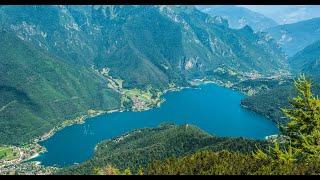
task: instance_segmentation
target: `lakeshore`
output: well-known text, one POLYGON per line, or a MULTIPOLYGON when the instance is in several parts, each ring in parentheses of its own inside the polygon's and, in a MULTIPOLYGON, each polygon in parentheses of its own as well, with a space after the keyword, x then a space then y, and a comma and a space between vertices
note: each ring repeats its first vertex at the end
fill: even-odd
POLYGON ((72 126, 65 128, 57 133, 48 140, 41 142, 42 146, 46 147, 48 151, 40 155, 35 161, 41 161, 42 165, 47 166, 57 165, 58 167, 62 167, 80 163, 91 157, 97 144, 103 141, 119 137, 124 134, 133 130, 143 128, 151 128, 163 123, 190 124, 195 125, 213 135, 231 137, 241 137, 257 139, 265 139, 265 136, 276 134, 278 130, 274 123, 260 115, 245 109, 240 106, 240 101, 245 96, 236 91, 209 83, 198 86, 185 88, 182 91, 166 93, 162 98, 165 100, 160 107, 142 111, 128 111, 109 113, 94 117, 82 124, 72 126))
MULTIPOLYGON (((156 98, 151 101, 152 103, 147 104, 144 106, 140 106, 138 101, 138 105, 134 104, 130 107, 126 109, 123 107, 116 109, 106 111, 100 110, 88 110, 87 114, 80 116, 70 120, 66 120, 52 129, 50 131, 39 137, 34 139, 32 143, 25 145, 22 147, 12 146, 20 155, 13 159, 9 161, 0 161, 0 169, 6 167, 19 164, 35 159, 47 151, 45 147, 41 146, 39 143, 44 141, 50 138, 55 134, 65 128, 77 124, 82 124, 86 122, 86 120, 100 115, 113 113, 118 112, 130 111, 137 112, 146 111, 156 107, 160 107, 165 100, 161 98, 164 94, 170 91, 179 91, 184 88, 171 87, 161 92, 157 92, 156 98)), ((38 162, 34 165, 39 165, 42 163, 38 162)))
MULTIPOLYGON (((122 85, 114 85, 120 82, 118 80, 114 83, 116 81, 111 78, 111 80, 109 79, 121 94, 132 99, 134 103, 129 107, 122 106, 121 108, 107 111, 97 110, 88 110, 87 114, 83 115, 71 120, 67 120, 55 127, 47 133, 34 140, 31 146, 40 147, 42 148, 30 149, 28 150, 33 152, 32 154, 28 153, 28 155, 23 158, 19 158, 15 163, 10 163, 9 165, 22 163, 30 160, 38 158, 38 156, 48 151, 46 148, 40 145, 40 143, 49 139, 58 132, 70 126, 77 124, 84 124, 86 121, 88 119, 106 114, 128 111, 136 112, 140 112, 147 111, 153 109, 157 107, 158 108, 166 101, 163 97, 165 93, 172 92, 177 92, 186 89, 195 89, 202 85, 209 84, 215 84, 219 86, 239 91, 239 89, 233 88, 233 84, 228 83, 224 83, 220 81, 216 80, 209 80, 205 78, 201 79, 196 79, 189 82, 190 86, 184 87, 178 87, 174 84, 170 84, 168 88, 162 91, 156 90, 153 97, 150 89, 146 90, 137 90, 139 89, 128 90, 122 89, 122 85)), ((39 165, 41 163, 36 163, 39 165)))

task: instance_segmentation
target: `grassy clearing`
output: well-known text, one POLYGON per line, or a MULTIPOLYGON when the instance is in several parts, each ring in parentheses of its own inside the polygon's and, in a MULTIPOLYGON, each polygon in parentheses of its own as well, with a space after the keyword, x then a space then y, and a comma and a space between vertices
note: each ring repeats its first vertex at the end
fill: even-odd
POLYGON ((138 89, 129 89, 131 90, 126 90, 124 91, 126 96, 131 97, 136 97, 142 100, 146 101, 150 101, 152 99, 152 95, 149 91, 145 91, 138 89))
POLYGON ((15 148, 4 146, 0 146, 0 160, 5 160, 9 161, 15 159, 19 156, 19 153, 18 152, 13 149, 15 148))

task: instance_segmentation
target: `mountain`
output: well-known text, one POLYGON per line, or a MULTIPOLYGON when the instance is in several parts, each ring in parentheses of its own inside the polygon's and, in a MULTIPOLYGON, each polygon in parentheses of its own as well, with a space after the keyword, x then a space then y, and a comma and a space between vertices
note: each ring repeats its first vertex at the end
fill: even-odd
POLYGON ((287 68, 285 58, 280 48, 276 45, 275 41, 262 32, 256 33, 248 25, 238 30, 228 28, 226 21, 220 17, 212 17, 191 6, 54 6, 0 6, 0 26, 3 32, 12 32, 11 36, 4 34, 1 40, 1 91, 1 122, 0 143, 9 144, 17 144, 27 142, 49 130, 66 119, 71 119, 87 113, 89 109, 100 110, 108 110, 120 107, 121 95, 110 88, 106 77, 101 75, 108 74, 108 78, 123 80, 123 88, 129 89, 134 88, 144 89, 150 87, 156 89, 165 90, 172 82, 178 86, 185 86, 189 85, 188 81, 198 78, 218 79, 224 81, 237 81, 237 78, 229 79, 229 75, 255 74, 270 75, 276 74, 287 68))
POLYGON ((120 103, 118 93, 108 88, 106 80, 91 69, 66 63, 27 42, 20 39, 13 33, 4 31, 0 31, 0 122, 0 144, 18 144, 27 143, 31 140, 44 134, 67 119, 73 119, 81 115, 87 114, 89 109, 104 110, 118 108, 120 103))
MULTIPOLYGON (((245 98, 241 103, 242 105, 271 119, 278 123, 282 124, 287 122, 287 118, 284 118, 284 114, 281 112, 281 108, 288 108, 289 104, 288 99, 294 98, 297 94, 294 88, 293 82, 288 82, 283 84, 279 84, 269 90, 262 92, 250 97, 245 98)), ((312 44, 306 47, 302 50, 297 53, 291 58, 289 59, 289 63, 293 74, 296 78, 300 74, 304 74, 308 77, 312 79, 313 83, 313 91, 316 95, 320 94, 320 45, 320 41, 317 41, 312 44)))
POLYGON ((318 40, 320 40, 320 18, 316 18, 308 20, 299 22, 296 23, 281 25, 267 29, 266 30, 273 38, 277 40, 277 41, 283 48, 283 49, 288 56, 292 56, 306 47, 311 44, 318 40))
POLYGON ((319 77, 320 75, 320 40, 319 40, 308 46, 301 51, 299 52, 290 59, 289 61, 291 68, 296 74, 303 73, 310 76, 319 77))
POLYGON ((94 155, 92 158, 81 164, 61 169, 57 174, 94 174, 93 170, 97 168, 102 168, 108 165, 111 165, 121 169, 129 168, 135 172, 141 167, 145 168, 150 162, 157 160, 162 160, 171 157, 179 157, 191 154, 201 150, 208 150, 215 151, 228 150, 234 152, 250 152, 257 147, 265 147, 269 144, 264 141, 250 140, 242 138, 230 138, 216 137, 212 136, 195 126, 191 125, 184 125, 164 124, 154 128, 139 129, 128 133, 121 136, 101 143, 97 145, 94 155))
POLYGON ((296 23, 300 21, 304 21, 310 19, 320 17, 320 5, 239 5, 239 6, 247 8, 251 10, 262 14, 274 20, 279 24, 289 24, 296 23))
POLYGON ((212 76, 218 68, 234 69, 240 72, 256 72, 264 74, 275 73, 284 68, 284 57, 279 48, 265 33, 255 33, 248 27, 238 30, 228 28, 225 21, 219 17, 212 17, 201 12, 192 6, 1 6, 0 15, 2 26, 15 31, 20 38, 39 46, 69 62, 92 67, 100 71, 104 68, 110 69, 110 75, 116 78, 124 80, 124 87, 129 88, 138 87, 143 88, 148 84, 158 88, 165 88, 169 82, 184 86, 188 80, 195 78, 201 78, 205 76, 212 76))
POLYGON ((261 31, 267 28, 273 27, 278 25, 275 21, 259 13, 250 10, 246 8, 237 6, 229 5, 213 5, 211 6, 199 6, 199 7, 202 11, 211 15, 212 16, 220 16, 223 18, 227 19, 230 27, 233 28, 238 29, 242 28, 246 25, 250 26, 251 27, 256 31, 261 31))

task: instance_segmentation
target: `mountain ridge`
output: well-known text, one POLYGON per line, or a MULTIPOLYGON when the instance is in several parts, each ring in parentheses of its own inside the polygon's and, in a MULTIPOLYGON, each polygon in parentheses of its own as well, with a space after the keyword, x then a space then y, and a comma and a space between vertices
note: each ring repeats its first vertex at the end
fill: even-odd
POLYGON ((275 21, 257 12, 251 10, 244 7, 240 7, 232 5, 216 5, 212 6, 204 6, 202 9, 200 5, 200 9, 204 12, 209 14, 213 16, 220 16, 228 20, 229 24, 231 28, 239 29, 247 25, 251 26, 255 31, 262 31, 267 28, 273 27, 278 25, 275 21))
POLYGON ((318 40, 320 40, 320 27, 318 26, 320 22, 320 17, 316 18, 315 18, 291 24, 287 24, 281 25, 267 29, 266 30, 273 38, 277 40, 277 41, 283 48, 283 49, 289 57, 292 57, 293 55, 314 42, 318 40))
POLYGON ((318 40, 297 53, 291 58, 289 60, 290 65, 293 70, 296 74, 303 73, 316 77, 320 75, 320 40, 318 40))

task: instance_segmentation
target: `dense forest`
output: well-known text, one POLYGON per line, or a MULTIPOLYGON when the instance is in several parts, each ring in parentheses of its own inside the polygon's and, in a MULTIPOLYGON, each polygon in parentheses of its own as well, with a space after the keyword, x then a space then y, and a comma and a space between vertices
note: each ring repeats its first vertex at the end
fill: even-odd
POLYGON ((79 116, 87 114, 87 111, 91 109, 110 110, 120 107, 119 93, 109 88, 103 77, 87 68, 63 62, 56 57, 49 55, 46 51, 36 48, 35 46, 20 39, 11 32, 4 31, 0 31, 0 94, 0 144, 12 144, 17 145, 30 142, 31 140, 48 132, 55 126, 68 119, 73 119, 79 116))
POLYGON ((148 175, 306 175, 311 174, 315 175, 320 173, 320 169, 319 160, 315 160, 307 165, 304 163, 288 164, 284 164, 280 162, 274 162, 266 160, 260 160, 256 158, 250 154, 244 154, 225 151, 219 152, 206 151, 202 151, 191 155, 180 158, 171 158, 161 161, 154 162, 146 169, 144 173, 148 175))
POLYGON ((97 147, 94 156, 89 160, 81 164, 62 169, 56 174, 94 174, 94 169, 111 165, 123 170, 130 168, 133 173, 137 173, 140 167, 145 168, 150 163, 155 160, 163 160, 170 157, 180 157, 194 153, 200 150, 210 150, 215 152, 223 150, 226 150, 234 152, 241 152, 245 153, 253 151, 257 147, 266 148, 269 142, 239 138, 215 137, 192 125, 184 125, 164 124, 156 128, 150 128, 137 130, 108 141, 100 143, 97 147))
MULTIPOLYGON (((293 86, 293 82, 290 80, 285 83, 260 92, 252 96, 247 97, 241 101, 241 105, 249 109, 265 116, 269 118, 278 124, 284 124, 288 122, 288 120, 281 110, 282 108, 286 108, 290 105, 289 100, 297 95, 297 93, 293 86)), ((316 77, 312 77, 313 85, 312 89, 315 94, 320 94, 320 80, 316 77)))

